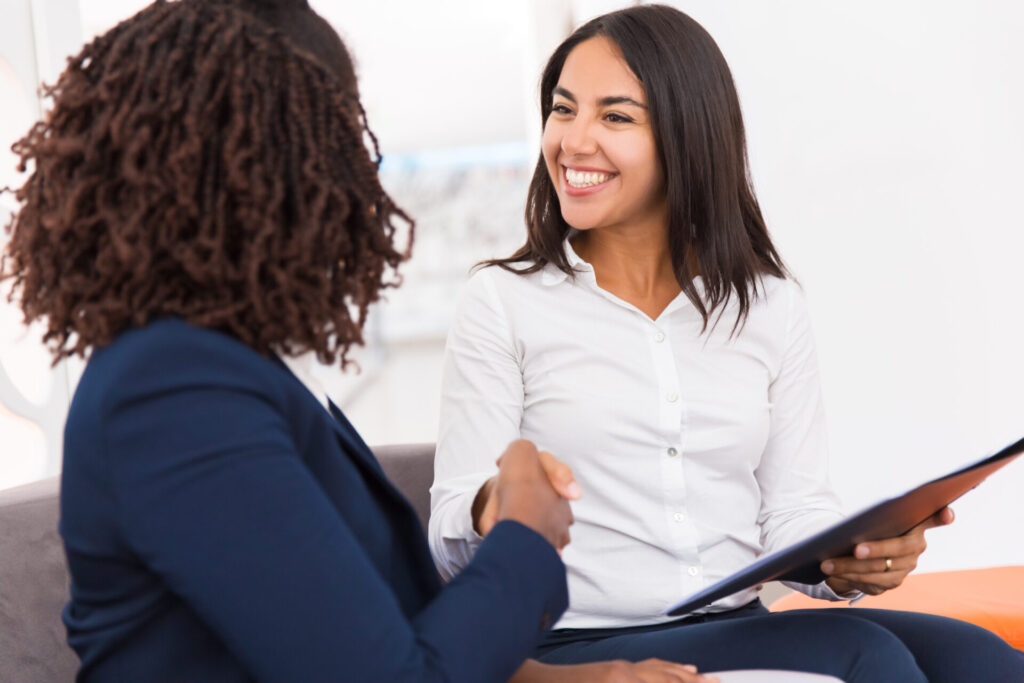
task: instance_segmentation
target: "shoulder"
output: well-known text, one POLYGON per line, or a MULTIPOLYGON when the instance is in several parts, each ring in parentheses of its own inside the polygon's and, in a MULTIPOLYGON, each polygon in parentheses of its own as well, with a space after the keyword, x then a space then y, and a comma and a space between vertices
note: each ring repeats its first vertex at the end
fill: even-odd
POLYGON ((758 299, 768 305, 788 307, 796 301, 803 301, 803 290, 799 283, 791 278, 785 278, 772 275, 763 275, 757 283, 757 293, 758 299))
POLYGON ((521 274, 496 266, 487 266, 475 271, 462 286, 458 298, 457 306, 460 316, 477 312, 489 311, 504 316, 512 316, 517 308, 523 305, 538 305, 542 300, 544 294, 542 281, 545 271, 521 274))
POLYGON ((173 319, 163 319, 121 334, 109 345, 94 351, 73 395, 64 430, 64 485, 73 495, 68 500, 82 501, 76 495, 95 489, 114 491, 113 472, 157 472, 161 467, 185 463, 212 442, 226 449, 230 444, 259 442, 288 445, 285 408, 290 402, 287 371, 232 337, 173 319))
MULTIPOLYGON (((792 279, 765 275, 757 281, 747 315, 738 329, 737 342, 758 350, 758 354, 768 359, 771 366, 778 368, 794 337, 801 336, 809 324, 806 300, 800 284, 792 279)), ((714 335, 725 343, 732 338, 733 324, 739 311, 738 301, 733 297, 714 330, 714 335)))
POLYGON ((535 289, 541 284, 546 270, 542 270, 528 273, 520 273, 495 265, 489 265, 480 268, 473 273, 463 286, 463 291, 472 295, 484 294, 492 296, 502 296, 514 291, 535 289))
POLYGON ((266 370, 277 365, 271 358, 263 356, 242 342, 224 333, 195 326, 178 319, 161 319, 143 327, 124 332, 109 346, 96 351, 89 363, 108 374, 133 376, 154 374, 169 375, 192 371, 203 372, 213 371, 219 374, 241 374, 248 376, 252 370, 266 370))
POLYGON ((758 339, 774 358, 775 376, 784 371, 794 363, 802 364, 815 354, 815 344, 809 307, 803 287, 794 280, 766 276, 763 280, 763 289, 756 304, 751 307, 751 314, 748 321, 752 338, 758 339))
POLYGON ((261 355, 240 341, 222 333, 194 326, 178 319, 161 319, 145 326, 122 333, 108 346, 95 351, 89 361, 76 394, 85 393, 93 400, 108 407, 113 402, 137 399, 144 396, 191 386, 224 386, 257 393, 274 393, 286 386, 287 372, 272 359, 261 355))
POLYGON ((785 328, 790 328, 796 321, 807 318, 807 303, 803 288, 794 279, 765 275, 757 282, 755 296, 752 302, 750 311, 752 320, 756 321, 760 320, 772 326, 780 325, 785 328))

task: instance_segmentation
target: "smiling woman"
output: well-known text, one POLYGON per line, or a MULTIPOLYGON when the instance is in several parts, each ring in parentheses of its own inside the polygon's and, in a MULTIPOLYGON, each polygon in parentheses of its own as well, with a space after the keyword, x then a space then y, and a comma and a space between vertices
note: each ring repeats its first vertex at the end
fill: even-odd
MULTIPOLYGON (((927 615, 864 609, 768 614, 753 587, 720 600, 707 609, 674 621, 663 613, 667 606, 755 561, 760 554, 788 546, 842 518, 828 475, 827 441, 816 352, 805 297, 786 270, 769 236, 748 174, 744 126, 730 70, 712 37, 691 18, 667 6, 646 5, 604 15, 582 26, 555 50, 541 78, 542 147, 527 201, 527 243, 509 258, 490 261, 466 285, 448 342, 429 534, 435 559, 445 575, 455 575, 474 554, 485 531, 496 468, 483 455, 508 438, 526 438, 543 445, 573 469, 583 494, 574 504, 573 544, 565 550, 571 599, 568 611, 536 653, 541 662, 565 664, 612 656, 633 660, 656 657, 712 670, 724 668, 784 668, 832 675, 850 683, 901 681, 1023 680, 1024 658, 991 633, 966 623, 927 615)), ((825 561, 821 568, 827 579, 815 585, 791 584, 814 598, 839 601, 900 586, 924 550, 924 530, 953 521, 945 509, 904 536, 861 543, 853 556, 825 561)))
POLYGON ((572 273, 562 244, 571 231, 630 220, 666 225, 673 278, 707 324, 712 313, 735 298, 737 326, 748 313, 753 295, 749 285, 760 275, 783 277, 786 271, 770 239, 747 173, 745 134, 739 102, 727 63, 711 37, 691 18, 666 6, 632 10, 654 14, 675 13, 670 21, 653 22, 642 31, 614 27, 607 19, 631 10, 597 18, 578 29, 554 51, 542 75, 540 104, 544 128, 542 154, 534 173, 527 201, 528 242, 510 257, 486 262, 526 273, 535 272, 550 263, 567 274, 572 273), (702 276, 702 292, 693 284, 696 275, 702 276))

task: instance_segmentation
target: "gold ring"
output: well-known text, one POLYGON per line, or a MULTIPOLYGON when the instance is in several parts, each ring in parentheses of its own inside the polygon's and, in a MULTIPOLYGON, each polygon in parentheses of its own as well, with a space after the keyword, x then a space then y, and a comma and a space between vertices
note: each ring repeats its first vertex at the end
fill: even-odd
POLYGON ((893 568, 893 562, 891 558, 886 556, 885 561, 885 567, 884 572, 890 572, 893 568))

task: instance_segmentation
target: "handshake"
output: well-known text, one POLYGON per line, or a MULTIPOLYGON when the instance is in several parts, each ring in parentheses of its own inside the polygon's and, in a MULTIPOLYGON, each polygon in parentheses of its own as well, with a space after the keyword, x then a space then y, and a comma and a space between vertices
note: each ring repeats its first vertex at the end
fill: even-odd
POLYGON ((538 450, 532 442, 518 439, 510 445, 498 460, 499 472, 484 483, 475 497, 472 508, 473 527, 481 536, 485 536, 498 521, 507 520, 517 521, 539 533, 559 552, 570 542, 569 527, 574 521, 568 501, 578 499, 582 492, 569 466, 559 461, 550 453, 538 450))

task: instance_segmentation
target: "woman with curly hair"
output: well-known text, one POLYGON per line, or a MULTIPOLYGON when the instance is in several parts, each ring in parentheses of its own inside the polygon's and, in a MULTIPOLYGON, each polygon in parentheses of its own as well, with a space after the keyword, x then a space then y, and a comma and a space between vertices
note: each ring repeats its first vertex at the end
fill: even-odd
MULTIPOLYGON (((43 321, 54 357, 89 356, 66 422, 60 525, 71 576, 71 600, 62 614, 85 681, 320 681, 501 681, 512 675, 566 605, 565 572, 557 552, 568 542, 569 504, 548 482, 548 471, 569 473, 525 441, 511 444, 501 459, 500 518, 471 567, 442 591, 414 510, 388 481, 356 431, 294 361, 304 353, 345 366, 351 345, 361 343, 366 313, 408 252, 394 247, 397 222, 408 220, 383 191, 363 136, 377 144, 365 125, 351 62, 337 34, 302 1, 185 0, 156 3, 85 46, 50 90, 54 109, 13 147, 30 175, 20 190, 1 278, 12 280, 27 321, 43 321)), ((533 663, 522 670, 521 681, 555 669, 533 663)), ((690 670, 666 663, 660 670, 680 673, 673 680, 690 680, 690 670)))

